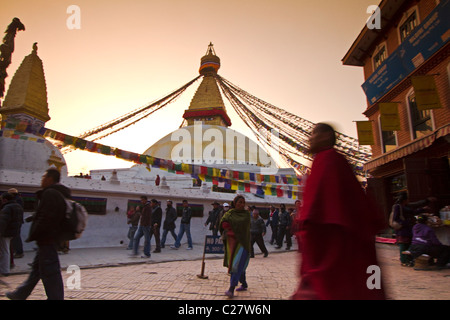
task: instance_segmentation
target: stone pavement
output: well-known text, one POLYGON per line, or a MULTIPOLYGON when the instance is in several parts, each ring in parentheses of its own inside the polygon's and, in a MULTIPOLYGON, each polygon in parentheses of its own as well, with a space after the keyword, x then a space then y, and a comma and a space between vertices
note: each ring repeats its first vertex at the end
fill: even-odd
MULTIPOLYGON (((129 256, 130 251, 122 247, 107 248, 74 249, 68 254, 60 256, 63 277, 65 285, 65 298, 69 300, 191 300, 227 300, 224 294, 229 284, 229 277, 222 263, 221 255, 206 255, 204 275, 209 278, 201 280, 197 275, 201 274, 203 245, 197 243, 192 250, 187 250, 185 245, 176 251, 167 247, 160 253, 153 253, 150 259, 135 258, 129 256), (66 270, 71 264, 80 267, 80 288, 71 288, 75 274, 66 270)), ((259 252, 259 248, 255 245, 256 258, 251 259, 247 272, 248 291, 236 293, 234 300, 287 300, 294 291, 298 283, 298 266, 301 258, 294 247, 291 251, 275 248, 266 242, 270 255, 265 259, 259 252)), ((377 244, 379 260, 389 299, 400 300, 427 300, 431 299, 444 300, 450 299, 450 269, 438 271, 417 271, 412 268, 401 267, 398 258, 398 250, 395 245, 377 244)), ((13 289, 27 277, 29 270, 27 263, 31 262, 35 252, 26 252, 25 257, 16 260, 16 266, 10 276, 3 278, 13 289)), ((42 300, 46 298, 41 281, 28 299, 33 300, 42 300)), ((0 300, 6 300, 4 293, 8 290, 0 285, 0 300)))

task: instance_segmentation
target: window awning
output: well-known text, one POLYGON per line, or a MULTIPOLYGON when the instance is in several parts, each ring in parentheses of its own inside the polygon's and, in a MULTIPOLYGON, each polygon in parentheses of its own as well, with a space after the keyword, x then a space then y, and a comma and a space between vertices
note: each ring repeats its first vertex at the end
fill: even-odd
POLYGON ((364 170, 371 170, 377 167, 381 166, 385 164, 404 157, 429 147, 438 139, 445 136, 450 135, 450 123, 437 129, 430 134, 421 138, 415 140, 409 143, 394 150, 384 154, 365 163, 364 166, 364 170))

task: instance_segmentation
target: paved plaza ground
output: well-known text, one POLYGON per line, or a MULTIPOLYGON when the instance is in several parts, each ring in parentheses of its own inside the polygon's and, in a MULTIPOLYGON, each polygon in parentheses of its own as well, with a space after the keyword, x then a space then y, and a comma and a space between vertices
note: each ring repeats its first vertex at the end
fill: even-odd
MULTIPOLYGON (((183 246, 177 250, 166 248, 160 253, 153 253, 150 259, 130 257, 130 252, 124 248, 106 248, 72 249, 68 255, 60 255, 63 279, 66 285, 65 299, 70 300, 227 300, 224 294, 230 282, 220 255, 206 255, 204 276, 208 279, 201 279, 197 275, 201 274, 203 245, 195 245, 193 250, 188 250, 183 246), (80 268, 80 288, 69 288, 77 284, 73 281, 75 273, 68 272, 66 268, 73 264, 80 268)), ((450 300, 450 269, 429 271, 417 271, 412 268, 400 266, 397 246, 389 244, 376 244, 379 260, 389 300, 450 300)), ((266 242, 271 254, 265 259, 255 244, 256 257, 251 259, 247 272, 248 291, 235 293, 234 301, 253 300, 288 300, 298 284, 298 269, 300 257, 296 250, 287 251, 283 249, 276 249, 266 242)), ((28 263, 32 261, 35 252, 27 252, 24 258, 16 260, 16 266, 11 275, 3 278, 13 289, 26 279, 29 270, 28 263)), ((33 300, 45 300, 46 296, 41 281, 28 299, 33 300)), ((4 294, 8 289, 0 285, 0 300, 7 300, 4 294)))

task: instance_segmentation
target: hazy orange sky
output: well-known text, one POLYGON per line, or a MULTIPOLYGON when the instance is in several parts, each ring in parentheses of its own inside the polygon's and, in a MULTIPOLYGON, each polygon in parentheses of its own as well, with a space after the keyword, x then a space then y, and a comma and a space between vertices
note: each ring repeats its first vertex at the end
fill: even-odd
MULTIPOLYGON (((12 63, 8 69, 7 88, 16 70, 25 56, 32 52, 32 43, 38 42, 38 54, 44 63, 51 120, 45 125, 49 128, 76 136, 105 122, 157 100, 183 85, 197 76, 201 57, 205 54, 209 43, 213 42, 216 53, 221 59, 220 75, 259 98, 313 122, 329 121, 333 123, 338 131, 356 137, 356 126, 352 121, 366 119, 362 114, 366 107, 366 100, 360 85, 364 82, 362 68, 343 66, 341 61, 369 17, 366 9, 371 5, 379 5, 379 0, 328 0, 314 1, 292 0, 231 0, 223 1, 189 0, 127 0, 101 1, 75 0, 34 0, 3 1, 0 12, 0 27, 3 31, 15 16, 26 26, 26 31, 20 31, 16 37, 12 63), (70 30, 65 23, 72 15, 66 11, 70 5, 78 5, 81 15, 81 28, 70 30)), ((177 129, 198 85, 184 93, 182 98, 135 125, 100 141, 104 144, 130 151, 141 153, 161 138, 177 129)), ((132 164, 114 158, 75 150, 65 156, 70 174, 87 173, 89 169, 128 167, 132 164)), ((230 106, 227 110, 233 123, 231 128, 252 137, 249 131, 230 106)))

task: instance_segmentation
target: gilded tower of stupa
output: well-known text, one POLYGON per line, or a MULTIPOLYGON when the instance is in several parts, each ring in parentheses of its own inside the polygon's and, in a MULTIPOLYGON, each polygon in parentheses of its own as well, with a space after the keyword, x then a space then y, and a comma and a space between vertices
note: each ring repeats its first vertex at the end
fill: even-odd
POLYGON ((227 127, 231 126, 231 121, 226 112, 223 100, 216 82, 215 77, 220 67, 220 58, 215 53, 212 42, 210 43, 206 53, 201 59, 201 63, 199 73, 203 75, 203 79, 192 100, 189 107, 184 113, 183 118, 186 119, 188 126, 193 125, 195 121, 200 121, 204 124, 211 125, 215 125, 227 127))
POLYGON ((47 97, 47 91, 44 71, 42 61, 37 54, 37 44, 34 43, 32 53, 25 57, 11 81, 8 92, 6 96, 0 111, 3 120, 6 120, 10 116, 21 120, 25 120, 38 125, 43 126, 50 118, 47 97))
MULTIPOLYGON (((0 113, 2 122, 2 130, 4 124, 8 121, 13 122, 22 121, 29 124, 34 130, 30 131, 37 132, 50 119, 48 102, 47 97, 47 90, 43 63, 37 53, 37 43, 35 43, 31 53, 25 57, 11 80, 7 94, 0 109, 0 113)), ((0 168, 4 170, 33 173, 37 172, 40 174, 50 166, 54 166, 65 175, 67 175, 67 167, 64 158, 58 148, 41 136, 30 132, 24 132, 20 139, 13 139, 6 137, 9 131, 13 132, 15 130, 7 130, 0 139, 0 168)))

